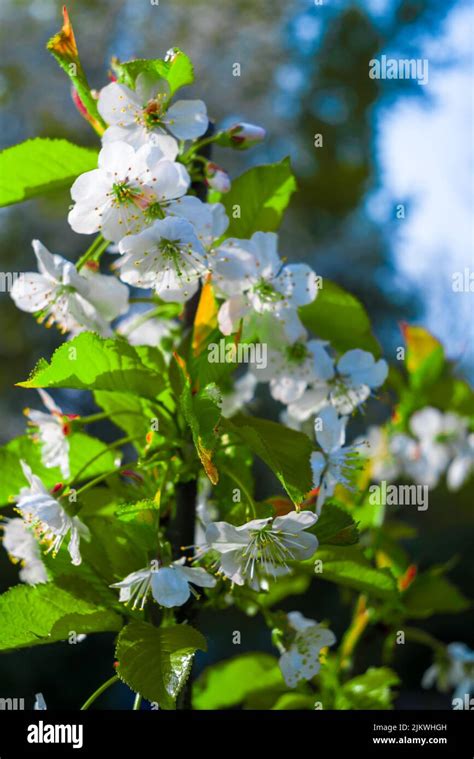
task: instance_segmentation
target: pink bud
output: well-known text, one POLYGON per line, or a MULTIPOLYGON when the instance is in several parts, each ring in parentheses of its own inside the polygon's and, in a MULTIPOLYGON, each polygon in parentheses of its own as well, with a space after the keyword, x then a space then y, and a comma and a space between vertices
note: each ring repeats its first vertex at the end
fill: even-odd
POLYGON ((259 126, 242 122, 232 126, 228 129, 228 133, 231 140, 235 145, 241 148, 246 148, 261 142, 265 139, 266 133, 265 129, 259 126))
POLYGON ((229 191, 231 187, 231 181, 229 175, 220 167, 216 163, 209 162, 206 167, 206 184, 219 192, 225 193, 229 191))

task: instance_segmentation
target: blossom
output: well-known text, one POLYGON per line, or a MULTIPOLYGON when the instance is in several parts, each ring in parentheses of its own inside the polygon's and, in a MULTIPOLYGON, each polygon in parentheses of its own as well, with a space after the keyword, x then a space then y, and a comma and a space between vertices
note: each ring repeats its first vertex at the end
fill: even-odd
POLYGON ((29 409, 25 412, 31 424, 37 428, 37 436, 41 443, 41 460, 45 467, 50 468, 59 466, 63 477, 67 479, 70 475, 68 434, 71 431, 63 413, 48 393, 41 389, 37 390, 49 413, 29 409))
POLYGON ((137 77, 134 91, 123 84, 116 82, 110 83, 100 91, 98 103, 98 112, 109 125, 103 136, 103 142, 124 141, 136 149, 147 143, 158 145, 163 151, 168 146, 177 151, 176 137, 180 140, 194 139, 203 135, 208 129, 208 119, 205 103, 200 100, 179 100, 170 106, 170 91, 166 81, 142 72, 137 77))
POLYGON ((133 610, 140 604, 140 609, 143 610, 150 591, 155 601, 162 606, 169 608, 182 605, 189 599, 191 592, 196 593, 190 586, 195 585, 201 587, 214 587, 216 579, 201 567, 184 567, 185 558, 181 558, 167 566, 161 566, 155 569, 150 566, 132 573, 125 577, 122 581, 112 584, 111 587, 120 589, 119 601, 126 603, 133 601, 133 610))
POLYGON ((103 275, 84 268, 80 274, 73 264, 60 256, 51 254, 39 240, 33 240, 32 245, 37 260, 39 273, 29 272, 16 280, 11 290, 11 296, 18 308, 29 313, 38 313, 40 322, 45 320, 48 327, 55 322, 62 332, 76 333, 85 329, 98 332, 101 336, 109 336, 113 334, 109 322, 128 310, 128 289, 114 277, 103 275))
POLYGON ((228 238, 217 248, 213 268, 213 280, 218 292, 229 298, 219 308, 218 318, 219 326, 223 334, 227 335, 236 331, 241 319, 253 314, 259 314, 259 324, 264 314, 271 315, 283 330, 287 340, 292 342, 298 339, 303 329, 297 313, 297 308, 313 301, 317 294, 317 279, 315 273, 305 264, 284 265, 277 253, 277 235, 273 233, 255 232, 250 240, 228 238))
POLYGON ((455 642, 448 645, 446 649, 446 658, 440 658, 427 669, 424 674, 422 680, 422 687, 429 688, 436 682, 439 690, 443 692, 454 689, 453 699, 456 698, 464 699, 464 695, 474 693, 474 652, 465 644, 459 642, 455 642))
MULTIPOLYGON (((345 353, 336 364, 330 356, 326 354, 324 376, 320 372, 318 377, 309 383, 303 394, 290 401, 288 411, 291 417, 296 421, 301 422, 305 421, 325 407, 331 404, 342 415, 349 414, 370 396, 371 390, 384 383, 388 370, 388 366, 385 360, 381 359, 377 363, 371 353, 357 349, 353 349, 345 353)), ((325 343, 321 343, 320 356, 322 353, 325 343)))
POLYGON ((130 235, 121 240, 119 249, 123 256, 117 265, 122 280, 133 286, 144 288, 152 288, 163 300, 182 302, 189 299, 197 291, 200 278, 207 270, 204 248, 196 236, 192 225, 184 218, 170 217, 162 220, 158 220, 149 228, 137 235, 130 235))
POLYGON ((417 483, 426 485, 430 488, 436 487, 452 456, 452 452, 449 442, 455 439, 458 424, 458 417, 453 414, 445 415, 437 409, 430 407, 426 407, 412 414, 409 424, 410 435, 403 433, 397 433, 392 436, 390 443, 390 449, 393 455, 399 462, 403 472, 417 483))
POLYGON ((346 352, 338 361, 337 366, 338 378, 330 395, 331 401, 340 414, 349 414, 370 396, 371 389, 375 389, 383 384, 388 374, 388 363, 383 359, 375 360, 372 354, 360 349, 354 349, 346 352))
POLYGON ((445 468, 449 490, 456 490, 460 488, 474 467, 474 435, 468 432, 467 420, 452 412, 444 413, 433 407, 426 407, 412 414, 409 425, 410 430, 419 442, 416 452, 419 458, 414 461, 418 480, 422 477, 421 464, 416 465, 420 460, 430 464, 430 486, 434 487, 445 468))
POLYGON ((290 629, 295 633, 290 646, 281 656, 279 660, 279 666, 285 681, 289 687, 294 688, 301 682, 305 680, 310 681, 320 671, 320 653, 323 648, 333 645, 336 641, 335 635, 332 631, 313 620, 306 618, 299 612, 289 612, 287 616, 290 629))
POLYGON ((23 520, 19 518, 6 519, 3 528, 3 545, 13 562, 20 562, 21 564, 19 575, 20 580, 31 585, 38 583, 46 582, 48 578, 46 570, 41 560, 39 546, 32 532, 27 526, 23 520))
POLYGON ((90 234, 101 231, 106 239, 118 243, 126 234, 136 234, 151 223, 157 214, 163 216, 163 208, 169 202, 185 194, 190 184, 190 178, 184 166, 169 159, 160 147, 146 144, 135 151, 132 146, 124 142, 118 141, 105 144, 99 154, 97 169, 84 173, 77 178, 71 188, 71 195, 75 203, 68 216, 68 220, 73 230, 79 233, 90 234))
POLYGON ((226 214, 225 207, 220 203, 205 203, 194 196, 187 195, 169 203, 166 209, 167 215, 183 217, 189 221, 194 228, 195 233, 201 243, 208 253, 214 247, 214 243, 224 234, 229 224, 229 220, 226 214))
POLYGON ((231 181, 229 175, 218 165, 212 162, 207 162, 205 169, 205 180, 207 185, 213 189, 221 193, 225 193, 229 191, 231 187, 231 181))
POLYGON ((317 509, 319 513, 326 499, 332 496, 338 483, 345 485, 346 487, 350 486, 350 477, 354 464, 354 457, 358 454, 354 446, 344 447, 347 417, 339 417, 336 410, 331 406, 323 408, 315 422, 316 439, 324 452, 312 452, 311 457, 311 464, 313 475, 313 486, 320 489, 317 500, 317 509))
POLYGON ((16 508, 27 524, 31 524, 35 532, 43 543, 50 544, 47 553, 52 552, 55 558, 65 537, 69 532, 69 540, 68 549, 73 565, 81 565, 80 544, 81 537, 88 540, 90 536, 89 530, 77 516, 70 517, 58 501, 45 487, 38 476, 34 475, 31 469, 26 462, 20 461, 23 471, 30 487, 23 487, 18 495, 16 508))
POLYGON ((306 559, 312 556, 318 547, 316 536, 303 532, 314 525, 317 519, 314 513, 307 511, 293 511, 283 516, 274 518, 255 519, 243 525, 236 527, 226 522, 214 522, 208 525, 206 531, 206 538, 209 548, 220 553, 220 571, 234 583, 238 585, 248 584, 255 590, 260 589, 259 572, 275 577, 279 574, 290 572, 288 562, 306 559))
POLYGON ((300 425, 314 415, 330 404, 330 386, 327 381, 321 380, 311 382, 302 395, 294 401, 288 404, 287 410, 288 414, 288 418, 292 419, 294 424, 300 425))
POLYGON ((326 381, 334 375, 333 363, 325 349, 326 342, 315 340, 305 341, 305 335, 302 339, 290 344, 283 343, 279 350, 269 349, 267 368, 255 370, 259 381, 268 381, 270 385, 270 391, 273 398, 286 404, 294 403, 302 397, 309 384, 320 382, 326 386, 326 381))
POLYGON ((233 125, 226 130, 226 134, 228 135, 233 146, 239 149, 245 149, 263 141, 265 139, 266 133, 265 129, 259 126, 243 122, 238 123, 233 125))

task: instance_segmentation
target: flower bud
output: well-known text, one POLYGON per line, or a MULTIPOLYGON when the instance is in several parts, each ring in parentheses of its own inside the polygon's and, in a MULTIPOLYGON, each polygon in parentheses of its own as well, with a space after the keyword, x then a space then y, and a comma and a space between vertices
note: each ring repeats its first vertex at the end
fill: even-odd
POLYGON ((262 127, 255 125, 242 122, 230 127, 227 131, 232 144, 239 149, 245 149, 263 141, 266 135, 266 131, 262 127))
POLYGON ((225 193, 229 191, 231 187, 231 183, 229 175, 219 166, 212 162, 206 164, 206 182, 208 186, 222 193, 225 193))

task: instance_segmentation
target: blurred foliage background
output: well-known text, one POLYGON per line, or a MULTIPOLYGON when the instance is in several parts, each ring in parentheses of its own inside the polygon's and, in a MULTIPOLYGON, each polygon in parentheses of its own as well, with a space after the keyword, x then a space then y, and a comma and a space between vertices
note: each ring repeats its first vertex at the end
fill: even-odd
MULTIPOLYGON (((461 374, 472 378, 472 303, 468 293, 452 293, 451 274, 470 265, 472 191, 465 181, 472 111, 469 77, 472 11, 465 0, 362 0, 358 2, 298 0, 158 0, 70 0, 68 5, 84 67, 93 87, 100 88, 107 80, 110 58, 161 57, 172 45, 182 48, 194 61, 197 85, 187 93, 203 98, 218 126, 244 120, 264 125, 268 137, 264 144, 246 153, 215 152, 214 159, 235 176, 249 166, 290 155, 300 190, 293 199, 281 232, 281 253, 291 260, 306 260, 321 274, 337 281, 364 301, 389 361, 402 342, 398 322, 408 320, 426 324, 446 345, 461 374), (430 80, 425 88, 414 81, 369 79, 368 60, 383 54, 406 58, 429 58, 430 80), (315 134, 323 135, 323 148, 314 147, 315 134), (241 76, 233 76, 233 64, 240 63, 241 76), (405 217, 397 218, 397 205, 403 204, 405 217)), ((83 145, 95 145, 95 135, 73 107, 66 78, 44 48, 46 41, 62 25, 59 0, 2 0, 0 7, 0 103, 0 147, 6 147, 36 135, 64 137, 83 145)), ((103 635, 76 645, 62 644, 0 657, 0 696, 25 697, 28 706, 38 690, 43 692, 50 707, 75 707, 110 674, 112 636, 103 635)), ((16 310, 7 293, 0 293, 1 440, 24 432, 23 406, 40 407, 34 393, 13 388, 15 382, 25 378, 40 356, 48 356, 61 341, 59 334, 36 324, 30 316, 16 310)), ((50 250, 75 260, 86 247, 86 240, 72 233, 66 221, 69 196, 63 193, 0 211, 1 270, 20 272, 33 268, 32 238, 40 238, 50 250)), ((429 512, 408 514, 408 518, 419 530, 419 537, 406 545, 421 567, 459 556, 452 577, 468 595, 474 572, 465 557, 473 538, 472 507, 466 489, 455 497, 439 487, 431 499, 429 512)), ((238 653, 230 643, 232 630, 243 630, 240 650, 270 650, 269 634, 254 620, 244 620, 230 610, 220 616, 217 637, 214 615, 204 616, 199 625, 210 637, 209 654, 198 657, 198 666, 238 653)), ((395 664, 403 679, 397 708, 449 708, 449 697, 421 690, 419 682, 431 654, 416 645, 399 646, 395 664)), ((320 582, 307 597, 287 600, 285 609, 299 608, 310 617, 329 620, 339 638, 351 614, 334 587, 320 582)), ((472 618, 436 617, 426 626, 443 641, 462 640, 472 645, 472 618)), ((378 657, 384 630, 361 646, 360 672, 378 657)), ((105 707, 128 708, 131 694, 118 685, 102 699, 105 707)), ((0 581, 3 590, 15 581, 16 571, 1 552, 0 581)), ((86 401, 71 392, 60 398, 64 411, 84 411, 86 401)), ((362 423, 374 421, 371 407, 362 423)))

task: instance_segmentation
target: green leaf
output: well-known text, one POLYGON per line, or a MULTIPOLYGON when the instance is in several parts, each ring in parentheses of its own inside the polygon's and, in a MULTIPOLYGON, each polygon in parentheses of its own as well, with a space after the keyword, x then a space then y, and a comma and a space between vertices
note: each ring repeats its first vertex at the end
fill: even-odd
POLYGON ((382 668, 369 668, 364 674, 350 680, 343 685, 341 694, 336 696, 335 708, 363 710, 387 710, 392 709, 393 696, 391 688, 399 684, 400 680, 394 671, 383 666, 382 668))
POLYGON ((193 690, 193 708, 200 710, 208 710, 228 708, 240 704, 252 693, 276 686, 286 689, 276 658, 270 655, 261 653, 248 653, 222 662, 207 668, 194 683, 193 690))
POLYGON ((120 604, 116 590, 110 588, 108 583, 94 569, 84 558, 84 547, 87 543, 83 540, 81 544, 82 561, 79 566, 72 565, 70 556, 65 541, 54 559, 51 553, 43 553, 41 559, 47 571, 49 580, 61 589, 82 600, 86 600, 96 605, 102 606, 117 611, 120 616, 125 612, 124 606, 120 604))
POLYGON ((6 149, 0 152, 0 207, 18 203, 49 191, 64 188, 69 188, 78 175, 97 167, 97 150, 78 146, 64 139, 35 138, 6 149))
POLYGON ((150 499, 120 506, 115 513, 118 520, 127 526, 127 534, 134 537, 138 544, 150 551, 156 548, 159 517, 159 508, 157 503, 150 499))
POLYGON ((464 596, 458 588, 445 577, 434 572, 427 572, 417 576, 403 595, 403 603, 409 617, 416 618, 425 618, 434 614, 459 613, 468 609, 471 605, 470 601, 464 596))
POLYGON ((316 299, 311 303, 299 309, 299 315, 305 327, 313 332, 318 338, 330 341, 332 347, 341 352, 356 348, 362 349, 373 353, 377 358, 380 354, 380 347, 376 339, 372 334, 370 321, 365 309, 358 299, 334 283, 324 278, 322 287, 318 292, 316 299))
POLYGON ((281 694, 271 709, 273 710, 313 710, 316 699, 316 695, 308 695, 292 692, 281 694))
POLYGON ((230 420, 223 420, 222 425, 224 429, 240 437, 250 448, 257 455, 266 463, 278 478, 294 503, 300 503, 311 488, 312 484, 312 474, 310 464, 310 458, 313 448, 311 441, 305 434, 291 429, 272 421, 238 414, 230 420))
POLYGON ((29 646, 54 642, 66 639, 70 630, 79 633, 87 633, 119 630, 122 626, 121 617, 102 606, 84 600, 52 583, 34 585, 19 585, 10 589, 0 597, 0 650, 4 651, 29 646))
POLYGON ((163 388, 165 384, 162 355, 157 349, 141 346, 133 347, 122 339, 104 339, 92 332, 83 332, 71 340, 61 345, 54 353, 49 364, 45 360, 40 361, 28 380, 17 384, 22 387, 35 388, 65 387, 75 389, 103 390, 132 393, 149 398, 155 397, 163 388))
POLYGON ((188 625, 176 625, 158 628, 143 622, 133 622, 124 628, 118 638, 116 654, 119 663, 117 674, 128 686, 151 702, 158 702, 161 709, 173 709, 177 695, 185 683, 189 674, 194 653, 198 649, 205 651, 207 647, 205 638, 199 631, 188 625))
POLYGON ((231 191, 217 198, 224 205, 229 216, 230 222, 225 237, 250 238, 255 231, 276 231, 280 226, 282 215, 288 204, 292 194, 297 188, 295 179, 291 169, 289 158, 285 158, 280 162, 272 164, 258 166, 250 169, 232 182, 231 191), (234 218, 234 210, 237 205, 240 209, 240 218, 234 218))
POLYGON ((333 545, 350 545, 358 542, 359 536, 357 527, 351 515, 341 507, 329 502, 325 504, 324 508, 315 525, 310 531, 314 533, 317 537, 320 545, 326 544, 333 545))
POLYGON ((146 524, 139 528, 133 523, 124 523, 119 520, 101 516, 87 515, 87 525, 92 533, 90 542, 82 541, 81 546, 81 556, 108 584, 119 581, 132 572, 147 566, 148 562, 147 551, 155 538, 156 545, 156 532, 146 528, 146 524))
POLYGON ((170 88, 170 94, 172 95, 182 87, 193 83, 194 79, 194 75, 193 66, 188 56, 178 49, 174 47, 172 60, 166 61, 159 59, 138 59, 122 63, 114 62, 114 68, 118 76, 119 81, 134 89, 137 76, 142 73, 148 74, 167 81, 170 88))
POLYGON ((315 572, 315 578, 320 578, 367 593, 379 598, 397 600, 398 594, 395 578, 388 570, 374 568, 366 558, 360 549, 354 546, 333 546, 319 548, 311 564, 316 560, 322 562, 320 572, 315 572))
POLYGON ((192 393, 189 377, 186 366, 182 359, 176 355, 173 360, 170 370, 170 377, 180 408, 192 434, 192 438, 201 463, 208 477, 212 484, 217 484, 219 476, 213 460, 214 451, 218 441, 217 432, 217 427, 221 416, 216 386, 211 384, 197 393, 192 393))
MULTIPOLYGON (((20 458, 26 462, 49 490, 64 479, 59 467, 47 468, 41 462, 41 443, 35 441, 30 437, 26 435, 14 439, 0 449, 0 467, 2 474, 0 481, 0 505, 7 504, 9 500, 18 494, 21 488, 27 485, 20 463, 20 458)), ((81 432, 74 432, 69 436, 70 452, 70 464, 71 474, 73 478, 93 459, 97 456, 96 460, 84 469, 81 478, 92 478, 104 472, 110 471, 114 466, 116 452, 108 450, 106 445, 99 440, 81 432)))

